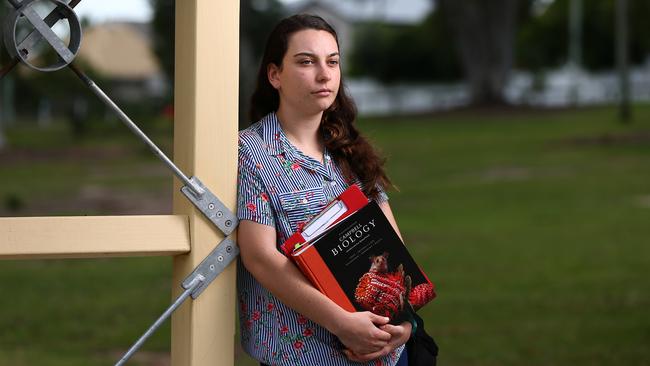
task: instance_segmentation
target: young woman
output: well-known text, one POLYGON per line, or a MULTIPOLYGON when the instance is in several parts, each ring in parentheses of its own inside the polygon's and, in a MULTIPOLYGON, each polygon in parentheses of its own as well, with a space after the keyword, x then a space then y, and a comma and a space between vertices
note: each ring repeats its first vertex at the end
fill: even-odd
POLYGON ((281 21, 270 34, 258 75, 256 90, 253 95, 251 112, 253 119, 259 121, 239 134, 238 241, 241 251, 238 280, 242 345, 247 352, 264 365, 345 365, 363 363, 390 365, 406 364, 406 353, 403 346, 409 339, 412 327, 408 322, 397 325, 388 324, 388 319, 368 312, 348 313, 314 288, 293 263, 277 249, 283 242, 351 184, 358 184, 369 198, 376 200, 399 234, 383 188, 392 186, 382 167, 383 162, 354 126, 356 111, 351 99, 347 96, 341 78, 339 47, 336 32, 321 17, 307 15, 295 15, 281 21))

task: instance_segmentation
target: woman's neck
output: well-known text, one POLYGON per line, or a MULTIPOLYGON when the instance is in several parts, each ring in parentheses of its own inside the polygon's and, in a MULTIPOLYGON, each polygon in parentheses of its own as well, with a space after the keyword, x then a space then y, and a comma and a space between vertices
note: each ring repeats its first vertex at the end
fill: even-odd
POLYGON ((322 116, 322 112, 314 115, 303 115, 289 111, 280 107, 276 114, 285 134, 291 143, 304 153, 322 162, 323 150, 323 143, 319 131, 322 116))

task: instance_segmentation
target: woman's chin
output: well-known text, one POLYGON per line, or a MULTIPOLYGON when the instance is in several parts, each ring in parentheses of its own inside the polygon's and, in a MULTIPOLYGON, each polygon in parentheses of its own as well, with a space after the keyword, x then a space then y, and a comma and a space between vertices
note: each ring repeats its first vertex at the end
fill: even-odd
POLYGON ((326 100, 322 99, 320 100, 313 100, 306 102, 299 106, 303 113, 307 115, 313 115, 317 114, 322 113, 328 109, 333 104, 333 100, 326 100))
POLYGON ((332 106, 333 102, 333 100, 321 100, 316 103, 316 108, 318 111, 319 112, 323 112, 325 111, 332 106))

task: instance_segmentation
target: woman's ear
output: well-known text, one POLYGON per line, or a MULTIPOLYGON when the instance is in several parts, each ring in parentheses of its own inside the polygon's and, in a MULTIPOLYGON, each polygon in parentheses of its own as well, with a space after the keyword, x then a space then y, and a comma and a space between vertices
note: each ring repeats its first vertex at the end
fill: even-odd
POLYGON ((267 76, 270 83, 274 88, 279 90, 280 86, 280 82, 279 78, 280 68, 274 64, 273 63, 269 63, 267 67, 267 76))

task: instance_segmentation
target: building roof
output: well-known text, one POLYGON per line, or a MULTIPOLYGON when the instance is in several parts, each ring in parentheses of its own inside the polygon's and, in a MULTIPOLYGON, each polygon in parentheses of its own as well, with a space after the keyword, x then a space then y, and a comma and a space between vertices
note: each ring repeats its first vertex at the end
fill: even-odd
POLYGON ((107 77, 125 79, 146 79, 158 75, 161 71, 159 63, 153 52, 152 39, 145 23, 105 23, 91 26, 84 30, 82 42, 78 57, 89 64, 93 69, 107 77))

